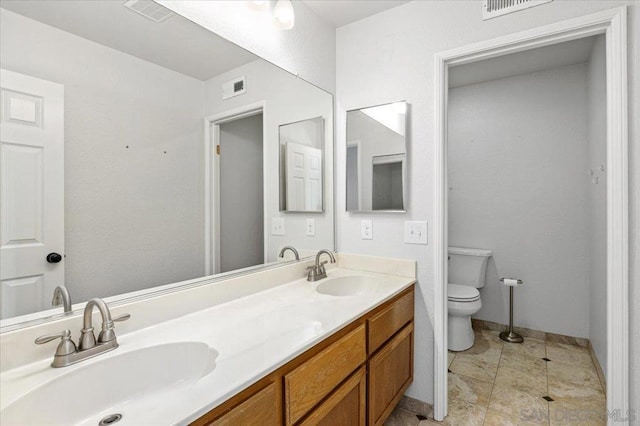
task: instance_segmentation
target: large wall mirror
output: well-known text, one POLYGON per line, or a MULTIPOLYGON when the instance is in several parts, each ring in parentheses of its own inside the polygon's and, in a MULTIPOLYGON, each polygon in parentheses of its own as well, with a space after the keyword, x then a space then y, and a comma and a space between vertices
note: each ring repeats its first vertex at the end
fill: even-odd
POLYGON ((406 127, 407 105, 406 101, 387 104, 347 111, 346 174, 346 210, 350 212, 369 212, 373 211, 404 212, 406 208, 406 182, 407 170, 406 127))
POLYGON ((54 287, 65 285, 77 311, 89 298, 100 297, 110 302, 210 280, 212 275, 276 264, 281 247, 292 245, 304 256, 323 248, 334 249, 333 182, 333 96, 163 7, 152 19, 126 7, 125 1, 3 1, 0 5, 0 64, 2 71, 0 178, 1 217, 0 254, 0 313, 2 330, 14 329, 16 325, 61 315, 62 307, 51 308, 54 287), (305 131, 319 161, 308 201, 292 209, 306 213, 288 215, 280 206, 280 137, 291 140, 293 146, 305 131), (313 220, 313 233, 308 232, 308 221, 313 220))

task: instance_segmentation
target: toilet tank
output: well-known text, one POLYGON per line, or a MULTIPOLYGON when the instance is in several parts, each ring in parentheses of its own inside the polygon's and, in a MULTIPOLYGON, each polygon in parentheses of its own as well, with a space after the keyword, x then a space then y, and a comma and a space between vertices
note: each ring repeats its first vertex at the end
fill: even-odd
POLYGON ((468 248, 456 247, 448 247, 449 260, 448 267, 448 282, 456 284, 465 285, 477 288, 481 288, 485 286, 486 270, 488 260, 492 255, 492 251, 487 249, 468 248))

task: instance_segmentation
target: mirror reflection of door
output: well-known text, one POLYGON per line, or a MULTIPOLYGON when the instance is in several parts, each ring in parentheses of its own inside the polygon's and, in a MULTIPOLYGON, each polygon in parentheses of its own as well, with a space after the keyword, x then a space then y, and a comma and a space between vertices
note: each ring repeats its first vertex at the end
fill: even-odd
POLYGON ((48 308, 55 287, 64 283, 64 259, 48 263, 47 253, 64 253, 64 87, 59 84, 2 69, 0 73, 1 93, 0 160, 0 319, 39 311, 48 308))
POLYGON ((321 168, 322 160, 322 150, 291 142, 288 142, 286 146, 287 202, 287 209, 293 211, 322 211, 322 172, 321 168))
POLYGON ((347 211, 361 210, 360 195, 359 190, 360 172, 361 168, 359 163, 360 161, 360 150, 359 141, 347 142, 347 154, 346 156, 347 170, 352 171, 346 175, 347 182, 346 180, 347 211))
POLYGON ((372 202, 373 210, 403 210, 403 172, 404 154, 390 155, 374 156, 372 159, 372 202))
POLYGON ((220 263, 218 272, 225 272, 264 263, 264 231, 263 156, 263 114, 254 115, 220 124, 220 197, 219 206, 220 263))

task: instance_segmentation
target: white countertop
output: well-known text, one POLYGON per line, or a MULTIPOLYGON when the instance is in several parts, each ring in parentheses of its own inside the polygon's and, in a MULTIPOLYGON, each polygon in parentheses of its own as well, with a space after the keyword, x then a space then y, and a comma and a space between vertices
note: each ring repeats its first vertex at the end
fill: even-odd
MULTIPOLYGON (((415 282, 415 278, 338 268, 328 270, 328 278, 349 275, 365 275, 378 278, 379 284, 372 291, 357 295, 341 297, 320 294, 314 290, 323 280, 311 284, 304 278, 246 296, 118 337, 120 347, 113 351, 68 367, 56 369, 50 367, 51 359, 36 362, 4 372, 0 377, 0 411, 32 390, 58 377, 120 355, 146 347, 177 342, 203 342, 218 352, 214 370, 196 382, 177 386, 148 400, 124 401, 116 410, 124 415, 118 425, 173 424, 186 424, 196 419, 286 363, 372 309, 393 297, 415 282)), ((95 414, 79 423, 95 425, 106 414, 114 412, 112 407, 108 412, 95 414)), ((73 410, 74 402, 70 399, 69 406, 59 408, 73 410)), ((87 392, 100 383, 87 384, 87 392)), ((56 416, 52 412, 50 425, 55 424, 56 416)), ((26 418, 24 424, 30 424, 26 418)))

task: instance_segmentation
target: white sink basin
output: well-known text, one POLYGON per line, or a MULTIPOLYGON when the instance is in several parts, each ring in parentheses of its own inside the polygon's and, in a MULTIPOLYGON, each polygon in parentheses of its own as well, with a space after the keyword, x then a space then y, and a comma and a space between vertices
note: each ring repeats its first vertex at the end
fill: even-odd
POLYGON ((341 276, 333 278, 327 278, 322 280, 316 288, 316 292, 323 294, 335 296, 354 296, 368 293, 376 290, 381 286, 381 281, 376 278, 364 275, 350 275, 346 276, 341 276))
POLYGON ((142 411, 142 407, 153 410, 153 400, 165 392, 189 387, 214 370, 217 352, 206 344, 198 342, 180 342, 148 347, 116 355, 72 370, 36 388, 11 404, 0 412, 0 422, 3 426, 16 425, 58 425, 85 424, 98 425, 101 419, 108 415, 117 413, 123 416, 118 425, 136 424, 135 418, 142 411))

